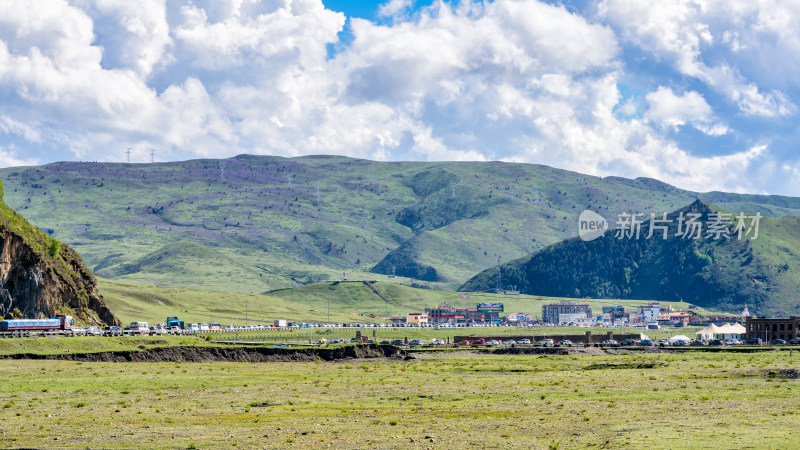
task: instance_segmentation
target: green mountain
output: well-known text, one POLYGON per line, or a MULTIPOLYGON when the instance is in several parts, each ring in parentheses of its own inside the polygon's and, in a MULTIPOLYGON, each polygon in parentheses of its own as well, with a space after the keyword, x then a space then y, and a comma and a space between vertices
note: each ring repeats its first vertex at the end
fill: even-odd
POLYGON ((48 318, 60 314, 71 315, 80 324, 102 325, 106 324, 117 325, 118 320, 106 305, 97 288, 96 280, 75 250, 48 236, 32 225, 3 202, 3 186, 0 182, 0 318, 48 318))
MULTIPOLYGON (((229 159, 147 164, 68 162, 0 170, 0 177, 7 183, 7 202, 43 231, 78 250, 95 272, 114 280, 233 292, 256 293, 342 277, 388 279, 393 273, 401 283, 454 290, 474 274, 501 261, 509 261, 577 235, 577 217, 587 207, 610 217, 624 211, 647 212, 671 211, 691 203, 699 195, 650 179, 600 178, 538 165, 491 162, 379 162, 331 156, 289 158, 244 155, 229 159)), ((724 208, 760 213, 771 218, 800 214, 800 198, 704 192, 701 197, 724 208)))
MULTIPOLYGON (((501 266, 499 273, 504 286, 515 285, 525 294, 536 295, 602 298, 652 299, 670 301, 683 301, 702 306, 734 311, 747 304, 751 311, 761 314, 800 314, 800 300, 796 296, 800 288, 800 217, 761 218, 756 237, 752 219, 742 221, 741 240, 737 231, 737 215, 700 200, 669 215, 666 222, 655 223, 651 237, 649 218, 642 225, 639 236, 619 236, 618 230, 608 230, 601 237, 587 242, 579 238, 572 238, 501 266), (690 214, 698 214, 703 227, 698 240, 695 233, 683 234, 690 228, 681 225, 680 217, 688 218, 690 214), (731 214, 730 221, 719 228, 719 234, 712 232, 716 214, 731 214)), ((480 273, 461 286, 460 290, 469 291, 489 290, 497 285, 498 268, 491 268, 480 273)))

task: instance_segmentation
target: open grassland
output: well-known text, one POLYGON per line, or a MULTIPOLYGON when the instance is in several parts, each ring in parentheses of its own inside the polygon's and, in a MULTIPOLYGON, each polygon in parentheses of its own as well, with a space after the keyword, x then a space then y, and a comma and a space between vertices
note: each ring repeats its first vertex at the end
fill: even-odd
MULTIPOLYGON (((678 334, 682 334, 695 339, 695 333, 704 327, 664 328, 660 330, 644 330, 636 328, 609 328, 593 327, 589 328, 567 327, 467 327, 449 328, 385 327, 383 328, 360 328, 361 334, 377 341, 400 339, 419 339, 426 343, 435 338, 452 342, 455 336, 546 336, 558 342, 563 336, 580 335, 590 332, 595 335, 605 336, 609 331, 616 335, 642 333, 653 339, 667 339, 678 334)), ((214 333, 209 339, 220 341, 232 341, 236 339, 242 341, 275 343, 280 342, 292 344, 307 343, 322 339, 350 339, 354 337, 358 329, 350 328, 311 328, 290 330, 280 329, 241 332, 237 333, 231 332, 214 333)))
POLYGON ((353 448, 462 447, 537 448, 682 448, 789 448, 797 442, 800 411, 796 400, 800 392, 800 383, 779 379, 780 370, 797 366, 799 356, 783 350, 744 354, 714 353, 640 354, 630 355, 512 356, 460 354, 430 354, 411 361, 387 360, 357 360, 334 363, 93 363, 24 360, 2 365, 0 391, 0 447, 252 448, 321 447, 353 448))
MULTIPOLYGON (((146 285, 98 278, 99 288, 107 303, 124 324, 133 321, 147 321, 152 324, 163 322, 167 316, 178 316, 187 322, 244 323, 246 308, 248 319, 269 321, 280 319, 302 322, 369 323, 388 322, 388 316, 413 312, 408 308, 385 302, 363 283, 319 283, 257 295, 146 285), (330 319, 327 313, 330 306, 330 319)), ((542 305, 566 299, 549 297, 487 293, 464 293, 415 288, 382 280, 374 285, 391 301, 421 310, 446 303, 459 307, 474 307, 478 303, 504 302, 506 313, 519 312, 540 316, 542 305)), ((633 311, 636 305, 646 304, 648 300, 587 299, 595 315, 600 315, 603 306, 622 305, 633 311)), ((677 309, 690 307, 687 303, 673 302, 672 306, 677 309)), ((698 307, 697 312, 702 315, 718 313, 698 307)))
POLYGON ((0 355, 9 355, 25 353, 45 355, 71 353, 87 353, 113 351, 136 351, 171 346, 199 346, 210 345, 204 336, 119 336, 115 337, 86 337, 18 338, 0 339, 0 355))

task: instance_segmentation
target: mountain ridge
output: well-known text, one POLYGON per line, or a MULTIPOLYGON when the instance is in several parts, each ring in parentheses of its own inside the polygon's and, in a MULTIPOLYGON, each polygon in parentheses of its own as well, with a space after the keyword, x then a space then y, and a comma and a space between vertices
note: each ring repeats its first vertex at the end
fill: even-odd
MULTIPOLYGON (((800 283, 797 276, 797 269, 800 265, 800 234, 794 234, 800 227, 800 217, 761 218, 759 235, 755 236, 753 228, 741 241, 735 229, 735 219, 723 229, 732 237, 717 239, 709 223, 729 212, 702 200, 697 200, 691 204, 669 214, 668 238, 662 239, 655 233, 648 239, 651 224, 643 223, 640 238, 619 238, 619 231, 609 229, 596 240, 587 241, 577 238, 569 239, 508 263, 501 268, 500 276, 505 284, 517 286, 521 292, 531 295, 602 298, 646 298, 665 301, 681 300, 705 307, 712 306, 722 309, 735 310, 747 304, 756 313, 796 313, 800 304, 794 296, 800 283), (679 234, 680 218, 695 212, 708 228, 698 239, 688 239, 679 234), (776 245, 784 248, 787 258, 778 262, 773 256, 776 245)), ((497 268, 482 271, 458 289, 464 291, 480 291, 491 289, 497 278, 497 268)))
MULTIPOLYGON (((577 234, 577 217, 581 210, 594 209, 609 218, 621 211, 653 212, 674 210, 693 201, 699 194, 653 180, 590 176, 540 165, 497 162, 380 162, 336 156, 306 156, 293 158, 242 155, 222 160, 207 159, 151 164, 68 162, 0 170, 0 177, 8 184, 7 202, 48 233, 76 248, 90 265, 113 279, 198 288, 198 282, 175 268, 161 278, 148 271, 126 272, 140 260, 174 243, 194 241, 237 263, 225 263, 224 275, 231 271, 230 281, 221 280, 212 289, 254 293, 322 280, 340 278, 344 272, 362 277, 399 276, 404 283, 441 289, 455 289, 484 268, 520 257, 577 234), (243 283, 240 274, 258 281, 243 283)), ((722 197, 720 206, 772 216, 800 215, 800 198, 711 193, 700 196, 722 197)), ((183 252, 173 266, 192 265, 198 260, 183 252)))

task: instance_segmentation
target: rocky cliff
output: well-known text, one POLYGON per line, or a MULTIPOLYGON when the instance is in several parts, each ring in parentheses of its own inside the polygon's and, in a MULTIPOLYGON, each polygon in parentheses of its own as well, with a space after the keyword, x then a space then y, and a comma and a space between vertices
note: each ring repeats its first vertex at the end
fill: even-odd
POLYGON ((96 281, 76 251, 43 233, 2 202, 3 189, 0 183, 0 317, 19 318, 42 318, 62 314, 72 315, 78 322, 90 325, 119 325, 119 321, 106 305, 98 291, 96 281))

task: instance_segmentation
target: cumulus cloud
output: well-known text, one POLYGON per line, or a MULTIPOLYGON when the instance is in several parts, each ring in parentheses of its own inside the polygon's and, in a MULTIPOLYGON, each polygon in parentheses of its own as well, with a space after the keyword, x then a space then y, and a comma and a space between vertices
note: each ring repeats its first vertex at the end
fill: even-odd
MULTIPOLYGON (((740 69, 727 63, 708 64, 705 55, 712 52, 716 42, 728 46, 737 56, 746 48, 756 51, 769 41, 779 41, 777 48, 795 54, 800 50, 800 34, 794 24, 800 17, 800 6, 782 2, 741 0, 708 0, 700 2, 689 0, 666 2, 632 2, 621 0, 604 0, 598 7, 597 15, 616 29, 625 40, 671 63, 680 74, 696 78, 724 95, 746 115, 769 117, 787 116, 795 111, 796 107, 779 89, 764 90, 742 75, 740 69), (738 34, 738 29, 749 30, 745 39, 738 34)), ((775 59, 773 63, 782 65, 781 60, 775 59)), ((793 61, 790 66, 797 67, 793 61)))
POLYGON ((650 120, 667 127, 678 127, 690 123, 703 132, 710 135, 721 135, 727 133, 727 127, 723 125, 714 123, 714 119, 711 107, 699 93, 691 91, 679 96, 675 94, 671 88, 659 86, 657 90, 647 94, 646 98, 649 104, 645 117, 650 120))
MULTIPOLYGON (((147 161, 149 148, 156 148, 160 159, 225 156, 243 153, 295 155, 333 153, 382 160, 502 160, 541 163, 597 175, 651 176, 689 188, 765 190, 782 165, 769 166, 770 148, 747 141, 724 155, 707 156, 695 149, 682 149, 670 136, 692 126, 712 139, 733 134, 718 104, 732 104, 738 117, 782 118, 796 113, 791 91, 795 79, 787 75, 762 76, 743 63, 759 56, 775 63, 779 50, 800 57, 798 29, 769 7, 798 18, 786 5, 740 1, 666 2, 646 4, 605 0, 591 14, 536 0, 513 0, 436 2, 412 13, 413 0, 388 0, 377 13, 389 23, 350 18, 351 41, 339 41, 346 17, 325 7, 322 0, 199 0, 126 2, 122 0, 42 0, 35 2, 0 1, 0 95, 5 105, 0 117, 0 165, 31 161, 25 151, 65 149, 71 157, 98 160, 120 160, 126 147, 134 147, 134 158, 147 161), (692 87, 674 85, 673 77, 660 77, 640 94, 623 98, 618 85, 635 77, 635 61, 625 59, 630 45, 673 68, 677 79, 693 79, 692 87), (743 173, 761 176, 744 183, 743 173)), ((790 69, 800 58, 784 57, 790 69)))

